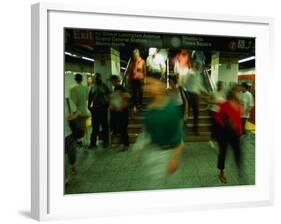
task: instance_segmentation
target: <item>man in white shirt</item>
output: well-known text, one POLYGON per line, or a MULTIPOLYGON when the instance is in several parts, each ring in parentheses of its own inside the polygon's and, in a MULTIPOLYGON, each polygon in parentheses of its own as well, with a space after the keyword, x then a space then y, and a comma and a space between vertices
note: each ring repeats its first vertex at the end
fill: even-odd
POLYGON ((88 108, 87 99, 88 101, 88 88, 82 84, 83 77, 82 76, 82 75, 77 73, 75 76, 76 85, 71 88, 70 91, 70 97, 73 102, 77 108, 78 111, 81 117, 89 117, 90 115, 88 108))
POLYGON ((147 71, 150 76, 159 79, 163 80, 165 79, 165 75, 166 69, 164 57, 157 53, 157 48, 150 48, 149 51, 149 55, 146 60, 147 71))
POLYGON ((184 87, 187 93, 190 107, 188 108, 191 108, 192 106, 193 112, 193 132, 197 135, 199 135, 198 126, 199 106, 199 96, 202 92, 206 92, 205 88, 203 87, 201 78, 200 73, 201 72, 196 69, 195 63, 192 63, 192 68, 188 70, 186 81, 184 85, 184 87))
POLYGON ((75 105, 79 114, 79 117, 77 118, 83 128, 84 132, 84 135, 86 132, 86 121, 89 116, 90 118, 90 111, 88 110, 88 106, 87 102, 88 98, 88 88, 82 84, 82 82, 83 78, 81 74, 77 73, 75 76, 76 85, 71 88, 70 91, 70 98, 75 105))
POLYGON ((243 134, 245 134, 245 125, 250 116, 250 112, 254 105, 253 98, 252 94, 250 93, 248 84, 245 82, 240 86, 242 86, 242 90, 240 98, 241 102, 243 105, 242 126, 243 130, 243 134))

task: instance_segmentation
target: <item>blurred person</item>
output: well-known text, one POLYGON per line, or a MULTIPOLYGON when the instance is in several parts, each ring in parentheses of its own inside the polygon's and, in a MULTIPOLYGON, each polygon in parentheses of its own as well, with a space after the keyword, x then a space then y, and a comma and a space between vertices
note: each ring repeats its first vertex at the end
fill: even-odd
POLYGON ((76 164, 77 160, 76 153, 78 147, 77 140, 84 136, 84 131, 79 123, 80 122, 76 119, 79 117, 79 113, 74 103, 68 98, 66 98, 64 102, 64 106, 65 110, 64 111, 65 118, 64 127, 64 132, 65 142, 64 140, 65 148, 65 152, 67 156, 69 164, 70 164, 71 171, 70 175, 69 175, 67 171, 67 167, 63 168, 65 169, 65 186, 69 185, 70 180, 70 176, 74 175, 76 175, 77 171, 76 164))
POLYGON ((250 112, 254 105, 253 98, 253 97, 250 91, 249 92, 249 87, 247 83, 245 82, 243 82, 241 86, 242 90, 240 97, 241 103, 242 101, 244 112, 243 110, 242 121, 243 135, 247 134, 246 133, 245 128, 246 123, 248 120, 250 116, 250 112))
POLYGON ((86 124, 86 120, 90 117, 90 113, 87 106, 88 95, 88 91, 87 87, 82 84, 82 82, 83 78, 81 74, 77 73, 75 76, 76 85, 71 88, 70 91, 70 97, 72 101, 75 105, 79 114, 79 117, 77 118, 79 121, 84 131, 84 136, 86 133, 87 129, 86 124))
POLYGON ((191 59, 189 54, 187 50, 183 49, 176 55, 176 56, 174 60, 174 73, 178 78, 178 85, 183 86, 186 82, 188 71, 190 69, 191 65, 191 59))
POLYGON ((187 118, 188 110, 188 101, 187 101, 185 93, 182 87, 177 84, 177 77, 174 75, 169 75, 168 77, 170 89, 168 91, 168 95, 172 98, 170 99, 174 100, 177 106, 181 116, 182 121, 183 121, 187 118))
POLYGON ((211 95, 211 99, 209 103, 211 106, 210 110, 211 126, 211 139, 213 139, 209 141, 210 146, 213 148, 215 148, 214 144, 212 140, 216 140, 217 136, 217 124, 215 118, 217 112, 218 114, 218 112, 220 108, 220 104, 226 101, 226 99, 223 87, 223 83, 222 81, 218 81, 217 84, 217 88, 211 95))
POLYGON ((139 108, 141 111, 142 107, 143 91, 143 87, 144 81, 146 77, 146 66, 145 61, 141 58, 140 54, 139 49, 134 49, 133 54, 133 59, 131 62, 129 66, 128 73, 128 79, 131 89, 132 93, 133 109, 135 113, 139 108))
POLYGON ((145 113, 145 119, 144 123, 145 131, 150 136, 151 144, 155 145, 161 149, 166 148, 174 149, 169 155, 169 156, 166 166, 169 173, 172 173, 176 171, 179 165, 182 152, 184 144, 183 143, 183 137, 181 125, 181 115, 176 104, 174 100, 167 96, 165 83, 164 83, 158 79, 152 78, 147 78, 147 83, 145 86, 144 91, 148 93, 152 98, 152 102, 148 105, 147 110, 145 113))
POLYGON ((89 90, 90 90, 94 83, 94 77, 91 75, 90 74, 87 78, 87 85, 89 90))
MULTIPOLYGON (((88 94, 91 89, 94 83, 94 77, 92 74, 87 76, 87 80, 88 94)), ((86 133, 85 133, 87 141, 87 145, 88 145, 89 139, 88 132, 89 134, 88 129, 92 126, 91 121, 91 116, 89 116, 86 121, 86 133)))
POLYGON ((150 48, 149 50, 149 54, 146 60, 147 71, 148 75, 157 79, 165 80, 165 76, 166 68, 164 57, 157 52, 157 48, 150 48))
POLYGON ((196 68, 201 72, 203 71, 205 64, 206 59, 205 55, 203 51, 193 50, 192 53, 191 57, 193 62, 194 63, 196 68))
POLYGON ((129 146, 128 127, 128 118, 129 114, 128 107, 128 103, 130 96, 126 90, 120 83, 119 77, 116 75, 112 75, 110 78, 111 83, 113 87, 113 91, 114 91, 110 98, 110 102, 111 118, 110 126, 114 134, 116 134, 118 129, 121 135, 121 141, 123 145, 123 147, 122 151, 126 151, 127 150, 129 146))
POLYGON ((227 148, 229 144, 233 148, 234 152, 235 161, 238 168, 240 168, 241 153, 240 138, 242 134, 242 124, 241 117, 243 110, 243 106, 240 101, 239 97, 240 89, 238 84, 231 89, 227 95, 227 100, 219 105, 219 111, 215 114, 215 118, 218 125, 218 132, 217 139, 219 146, 218 164, 217 167, 220 171, 219 178, 222 183, 227 183, 227 179, 224 172, 225 164, 225 160, 227 152, 227 148))
POLYGON ((92 128, 91 141, 89 146, 90 150, 91 148, 95 148, 97 147, 96 143, 100 125, 101 125, 102 129, 103 148, 107 148, 109 145, 109 136, 108 117, 109 97, 111 93, 111 92, 105 83, 103 83, 100 73, 96 73, 95 77, 95 81, 89 92, 88 99, 88 107, 91 112, 92 118, 92 128))
POLYGON ((200 72, 197 68, 196 63, 191 62, 191 69, 189 69, 187 76, 186 81, 184 84, 185 89, 187 94, 187 98, 189 103, 189 113, 191 108, 192 108, 193 112, 193 132, 197 135, 199 135, 198 126, 199 106, 199 100, 200 94, 206 92, 202 84, 201 75, 200 77, 200 72))

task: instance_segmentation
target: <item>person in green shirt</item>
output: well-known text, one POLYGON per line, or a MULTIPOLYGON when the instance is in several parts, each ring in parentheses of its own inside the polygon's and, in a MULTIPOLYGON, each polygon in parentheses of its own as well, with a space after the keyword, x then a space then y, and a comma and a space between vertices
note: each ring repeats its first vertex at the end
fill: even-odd
POLYGON ((181 124, 181 114, 177 106, 175 101, 168 97, 165 84, 159 80, 152 78, 147 78, 146 84, 143 90, 153 98, 150 104, 149 104, 145 113, 145 118, 144 122, 145 132, 149 134, 151 140, 151 144, 159 146, 162 149, 174 149, 168 163, 168 172, 172 173, 178 168, 184 144, 183 143, 183 136, 181 124))

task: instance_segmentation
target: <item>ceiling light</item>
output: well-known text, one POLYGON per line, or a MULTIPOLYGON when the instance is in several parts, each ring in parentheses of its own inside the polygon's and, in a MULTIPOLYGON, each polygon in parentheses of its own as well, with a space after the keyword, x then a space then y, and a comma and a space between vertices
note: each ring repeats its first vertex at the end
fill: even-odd
POLYGON ((69 52, 65 52, 65 56, 66 55, 73 57, 78 58, 80 57, 75 54, 73 54, 69 52))
POLYGON ((251 60, 255 60, 255 56, 250 56, 252 57, 245 58, 238 61, 238 63, 241 63, 246 62, 251 60))
POLYGON ((85 60, 91 61, 94 62, 95 60, 94 59, 82 56, 81 58, 85 60))

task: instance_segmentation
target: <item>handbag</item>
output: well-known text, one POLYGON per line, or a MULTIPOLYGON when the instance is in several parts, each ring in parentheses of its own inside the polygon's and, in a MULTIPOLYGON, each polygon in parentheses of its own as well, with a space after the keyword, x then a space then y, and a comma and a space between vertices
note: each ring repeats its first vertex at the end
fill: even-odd
MULTIPOLYGON (((84 131, 82 126, 82 122, 77 118, 80 116, 74 116, 73 118, 69 118, 67 119, 69 124, 69 126, 72 132, 72 135, 76 140, 82 138, 84 135, 84 131)), ((67 114, 71 115, 73 113, 71 109, 70 102, 69 98, 66 99, 66 100, 68 112, 70 112, 67 114)))

